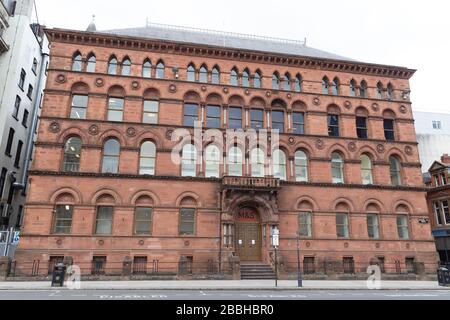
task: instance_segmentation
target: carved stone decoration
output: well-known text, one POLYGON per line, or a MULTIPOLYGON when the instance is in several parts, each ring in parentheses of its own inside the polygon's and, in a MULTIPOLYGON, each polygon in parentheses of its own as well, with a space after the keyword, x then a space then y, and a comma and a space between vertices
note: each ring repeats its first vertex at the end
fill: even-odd
POLYGON ((308 247, 308 249, 311 245, 311 243, 310 242, 306 242, 306 247, 308 247))
POLYGON ((320 101, 319 97, 315 97, 313 100, 313 104, 316 106, 319 106, 320 105, 320 101))
POLYGON ((355 152, 357 148, 356 143, 352 142, 351 141, 348 145, 348 150, 351 152, 355 152))
POLYGON ((61 83, 61 84, 66 82, 67 81, 67 77, 63 74, 59 74, 58 76, 57 74, 56 81, 57 83, 61 83))
POLYGON ((408 249, 410 249, 410 244, 408 242, 406 245, 407 250, 408 249))
POLYGON ((290 145, 294 145, 295 143, 296 142, 294 137, 290 137, 288 141, 290 145))
POLYGON ((185 241, 184 244, 186 247, 190 246, 190 241, 185 241))
POLYGON ((207 87, 203 85, 202 87, 201 85, 201 91, 205 92, 206 90, 207 92, 207 87))
POLYGON ((136 129, 133 127, 129 127, 126 132, 126 133, 128 137, 132 137, 136 136, 136 129))
POLYGON ((224 87, 223 90, 224 93, 227 94, 229 93, 229 89, 226 87, 224 87))
POLYGON ((88 130, 89 134, 93 135, 94 136, 99 134, 99 128, 98 126, 94 124, 95 125, 91 125, 88 130))
POLYGON ((167 130, 165 136, 167 140, 171 140, 172 139, 173 131, 174 130, 169 129, 171 130, 167 130))
POLYGON ((99 240, 98 243, 101 247, 102 246, 104 245, 104 240, 99 240))
POLYGON ((269 91, 267 91, 266 94, 267 97, 271 97, 272 93, 269 91))
POLYGON ((406 146, 405 149, 405 153, 410 156, 413 155, 413 148, 410 146, 406 146))
POLYGON ((142 246, 146 243, 145 242, 144 240, 140 240, 139 243, 140 246, 142 246))
POLYGON ((138 90, 140 87, 140 83, 137 81, 133 81, 131 85, 132 89, 134 90, 138 90))
POLYGON ((406 114, 407 112, 407 108, 403 105, 399 107, 399 110, 402 114, 406 114))
POLYGON ((377 103, 373 103, 372 106, 372 110, 376 112, 379 110, 379 105, 377 103))
POLYGON ((347 242, 345 242, 344 245, 345 248, 348 248, 349 247, 349 243, 347 242))
POLYGON ((352 103, 349 101, 345 101, 344 103, 344 107, 347 109, 351 109, 352 107, 352 103))
POLYGON ((378 250, 380 247, 380 243, 376 243, 375 246, 378 250))
POLYGON ((245 95, 248 95, 246 96, 250 95, 250 90, 246 89, 245 91, 245 95))
POLYGON ((378 144, 377 146, 377 150, 379 153, 383 153, 385 150, 385 148, 383 144, 378 144))
POLYGON ((62 239, 58 239, 57 238, 56 243, 58 246, 62 245, 62 241, 63 243, 62 239))
POLYGON ((95 85, 98 87, 103 87, 104 85, 104 79, 102 78, 97 78, 95 81, 95 85))
POLYGON ((49 131, 53 133, 57 133, 60 132, 61 128, 59 123, 55 121, 53 121, 49 126, 49 131))
POLYGON ((288 100, 292 99, 292 94, 290 93, 287 94, 287 99, 290 99, 288 100))
POLYGON ((171 84, 169 87, 169 92, 171 93, 175 93, 177 90, 177 88, 175 84, 171 84))
POLYGON ((316 148, 320 150, 323 150, 325 146, 324 141, 321 139, 317 139, 316 142, 316 148))

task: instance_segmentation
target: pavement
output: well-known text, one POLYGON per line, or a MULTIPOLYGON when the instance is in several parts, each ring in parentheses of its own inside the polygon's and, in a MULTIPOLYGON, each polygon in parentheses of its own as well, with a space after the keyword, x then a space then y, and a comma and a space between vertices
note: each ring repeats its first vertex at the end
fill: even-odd
MULTIPOLYGON (((86 290, 216 290, 221 291, 226 290, 237 291, 241 290, 248 291, 271 290, 269 291, 278 290, 286 291, 293 290, 368 290, 369 288, 366 281, 354 281, 348 280, 344 281, 322 280, 303 280, 303 288, 298 288, 296 280, 279 280, 276 288, 274 280, 185 280, 176 280, 172 281, 81 281, 79 289, 86 290)), ((450 290, 450 287, 442 287, 438 285, 437 281, 385 281, 381 280, 381 286, 376 289, 387 290, 450 290)), ((0 281, 0 290, 47 290, 52 289, 51 282, 47 281, 24 282, 0 281)), ((67 286, 60 288, 53 288, 59 290, 70 290, 67 286)))

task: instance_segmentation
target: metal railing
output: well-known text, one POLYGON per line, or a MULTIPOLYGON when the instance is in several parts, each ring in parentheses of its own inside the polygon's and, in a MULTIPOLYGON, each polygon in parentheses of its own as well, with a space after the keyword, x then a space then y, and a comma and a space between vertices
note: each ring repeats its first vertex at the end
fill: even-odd
POLYGON ((248 188, 254 189, 255 188, 271 188, 276 189, 280 188, 280 180, 276 178, 256 177, 243 177, 225 176, 222 181, 222 185, 229 187, 248 188))

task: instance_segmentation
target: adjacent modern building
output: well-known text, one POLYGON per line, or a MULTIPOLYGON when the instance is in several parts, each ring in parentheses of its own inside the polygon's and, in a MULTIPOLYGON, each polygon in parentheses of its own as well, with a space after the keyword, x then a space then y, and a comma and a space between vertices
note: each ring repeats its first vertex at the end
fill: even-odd
POLYGON ((450 153, 450 113, 442 113, 422 112, 414 111, 414 115, 417 138, 419 145, 419 154, 422 165, 422 172, 425 174, 437 158, 438 159, 444 154, 450 153))
POLYGON ((38 24, 35 15, 34 1, 29 0, 11 1, 1 0, 0 5, 0 160, 0 231, 14 229, 19 230, 22 221, 27 191, 27 172, 33 149, 33 140, 35 136, 42 92, 42 87, 45 81, 46 59, 45 55, 48 50, 48 43, 45 36, 43 27, 38 24))
POLYGON ((236 276, 236 263, 251 277, 253 269, 277 267, 282 276, 296 275, 298 256, 307 274, 366 274, 368 264, 377 263, 385 274, 434 273, 438 260, 428 218, 428 211, 411 106, 409 80, 416 70, 400 67, 366 63, 307 47, 304 42, 152 24, 142 28, 98 32, 92 24, 88 31, 46 29, 51 46, 49 70, 29 188, 20 244, 16 256, 16 274, 46 275, 58 261, 68 261, 79 266, 83 274, 164 273, 202 274, 233 271, 236 276), (230 129, 248 133, 239 140, 230 129), (263 145, 261 137, 266 130, 271 138, 263 145), (194 128, 195 123, 203 124, 200 134, 194 128))

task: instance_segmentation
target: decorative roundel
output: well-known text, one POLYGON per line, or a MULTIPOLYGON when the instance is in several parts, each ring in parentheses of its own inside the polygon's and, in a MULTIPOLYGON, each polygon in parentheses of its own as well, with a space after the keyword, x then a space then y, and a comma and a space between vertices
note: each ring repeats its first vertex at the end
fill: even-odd
POLYGON ((134 137, 136 134, 136 129, 133 127, 129 127, 126 132, 127 136, 130 137, 134 137))
POLYGON ((311 243, 310 242, 306 242, 306 247, 308 247, 308 249, 311 245, 311 243))
POLYGON ((408 242, 406 245, 407 250, 408 249, 410 248, 410 244, 408 242))
POLYGON ((345 101, 344 103, 344 107, 348 109, 351 109, 352 107, 352 105, 350 101, 345 101))
POLYGON ((49 131, 53 133, 58 133, 61 129, 60 124, 57 122, 56 121, 52 122, 49 126, 49 131))
POLYGON ((324 141, 321 139, 317 139, 316 141, 316 145, 317 149, 321 150, 324 149, 325 145, 324 146, 324 141))
POLYGON ((250 90, 246 89, 245 91, 245 95, 250 95, 250 90))
POLYGON ((320 100, 319 97, 315 97, 313 100, 313 104, 317 106, 321 105, 320 104, 320 100))
POLYGON ((356 143, 352 142, 351 141, 348 145, 348 149, 351 153, 352 152, 356 151, 357 148, 356 143))
POLYGON ((223 92, 226 94, 230 93, 229 92, 229 90, 226 86, 224 89, 223 87, 223 92))
POLYGON ((56 242, 57 245, 61 245, 63 241, 61 240, 63 239, 57 239, 56 242))
POLYGON ((88 130, 89 132, 89 134, 96 136, 94 135, 98 135, 99 131, 99 127, 98 126, 94 124, 95 125, 91 125, 88 130))
POLYGON ((345 248, 348 248, 349 247, 349 243, 347 242, 345 242, 344 245, 345 248))
POLYGON ((133 81, 131 85, 132 89, 135 90, 139 89, 140 87, 140 83, 137 81, 133 81))
POLYGON ((271 97, 272 93, 269 91, 267 91, 266 94, 267 97, 271 97))
POLYGON ((207 87, 203 85, 202 87, 201 85, 201 89, 204 93, 207 89, 207 87))
POLYGON ((98 243, 101 247, 102 246, 104 245, 104 240, 99 240, 98 243))
POLYGON ((379 153, 383 153, 385 150, 385 148, 383 144, 378 144, 377 146, 377 150, 379 153))
POLYGON ((372 110, 374 111, 378 111, 379 109, 379 105, 377 103, 373 103, 372 106, 372 110))
POLYGON ((296 144, 294 143, 296 142, 294 137, 290 137, 288 141, 290 145, 296 144))
POLYGON ((95 85, 98 87, 100 87, 104 86, 104 79, 102 78, 97 78, 95 81, 95 85))
POLYGON ((63 74, 59 74, 58 76, 57 74, 56 81, 58 83, 65 83, 67 80, 66 76, 63 74))
POLYGON ((171 84, 170 86, 169 84, 169 92, 171 93, 175 93, 177 90, 177 88, 175 84, 171 84))
POLYGON ((410 146, 406 146, 405 149, 405 153, 410 156, 413 155, 413 148, 410 146))
POLYGON ((292 99, 292 94, 290 93, 287 94, 287 99, 292 99))
POLYGON ((408 113, 407 112, 407 108, 403 105, 399 107, 399 111, 404 114, 408 113))
POLYGON ((186 247, 190 246, 190 241, 185 241, 184 244, 186 247))
POLYGON ((139 243, 140 246, 142 246, 146 243, 145 242, 144 240, 140 240, 139 243))
POLYGON ((375 246, 377 249, 380 248, 380 243, 376 243, 375 246))
POLYGON ((174 130, 168 130, 167 129, 166 134, 165 136, 167 140, 171 140, 172 139, 173 131, 174 130))

